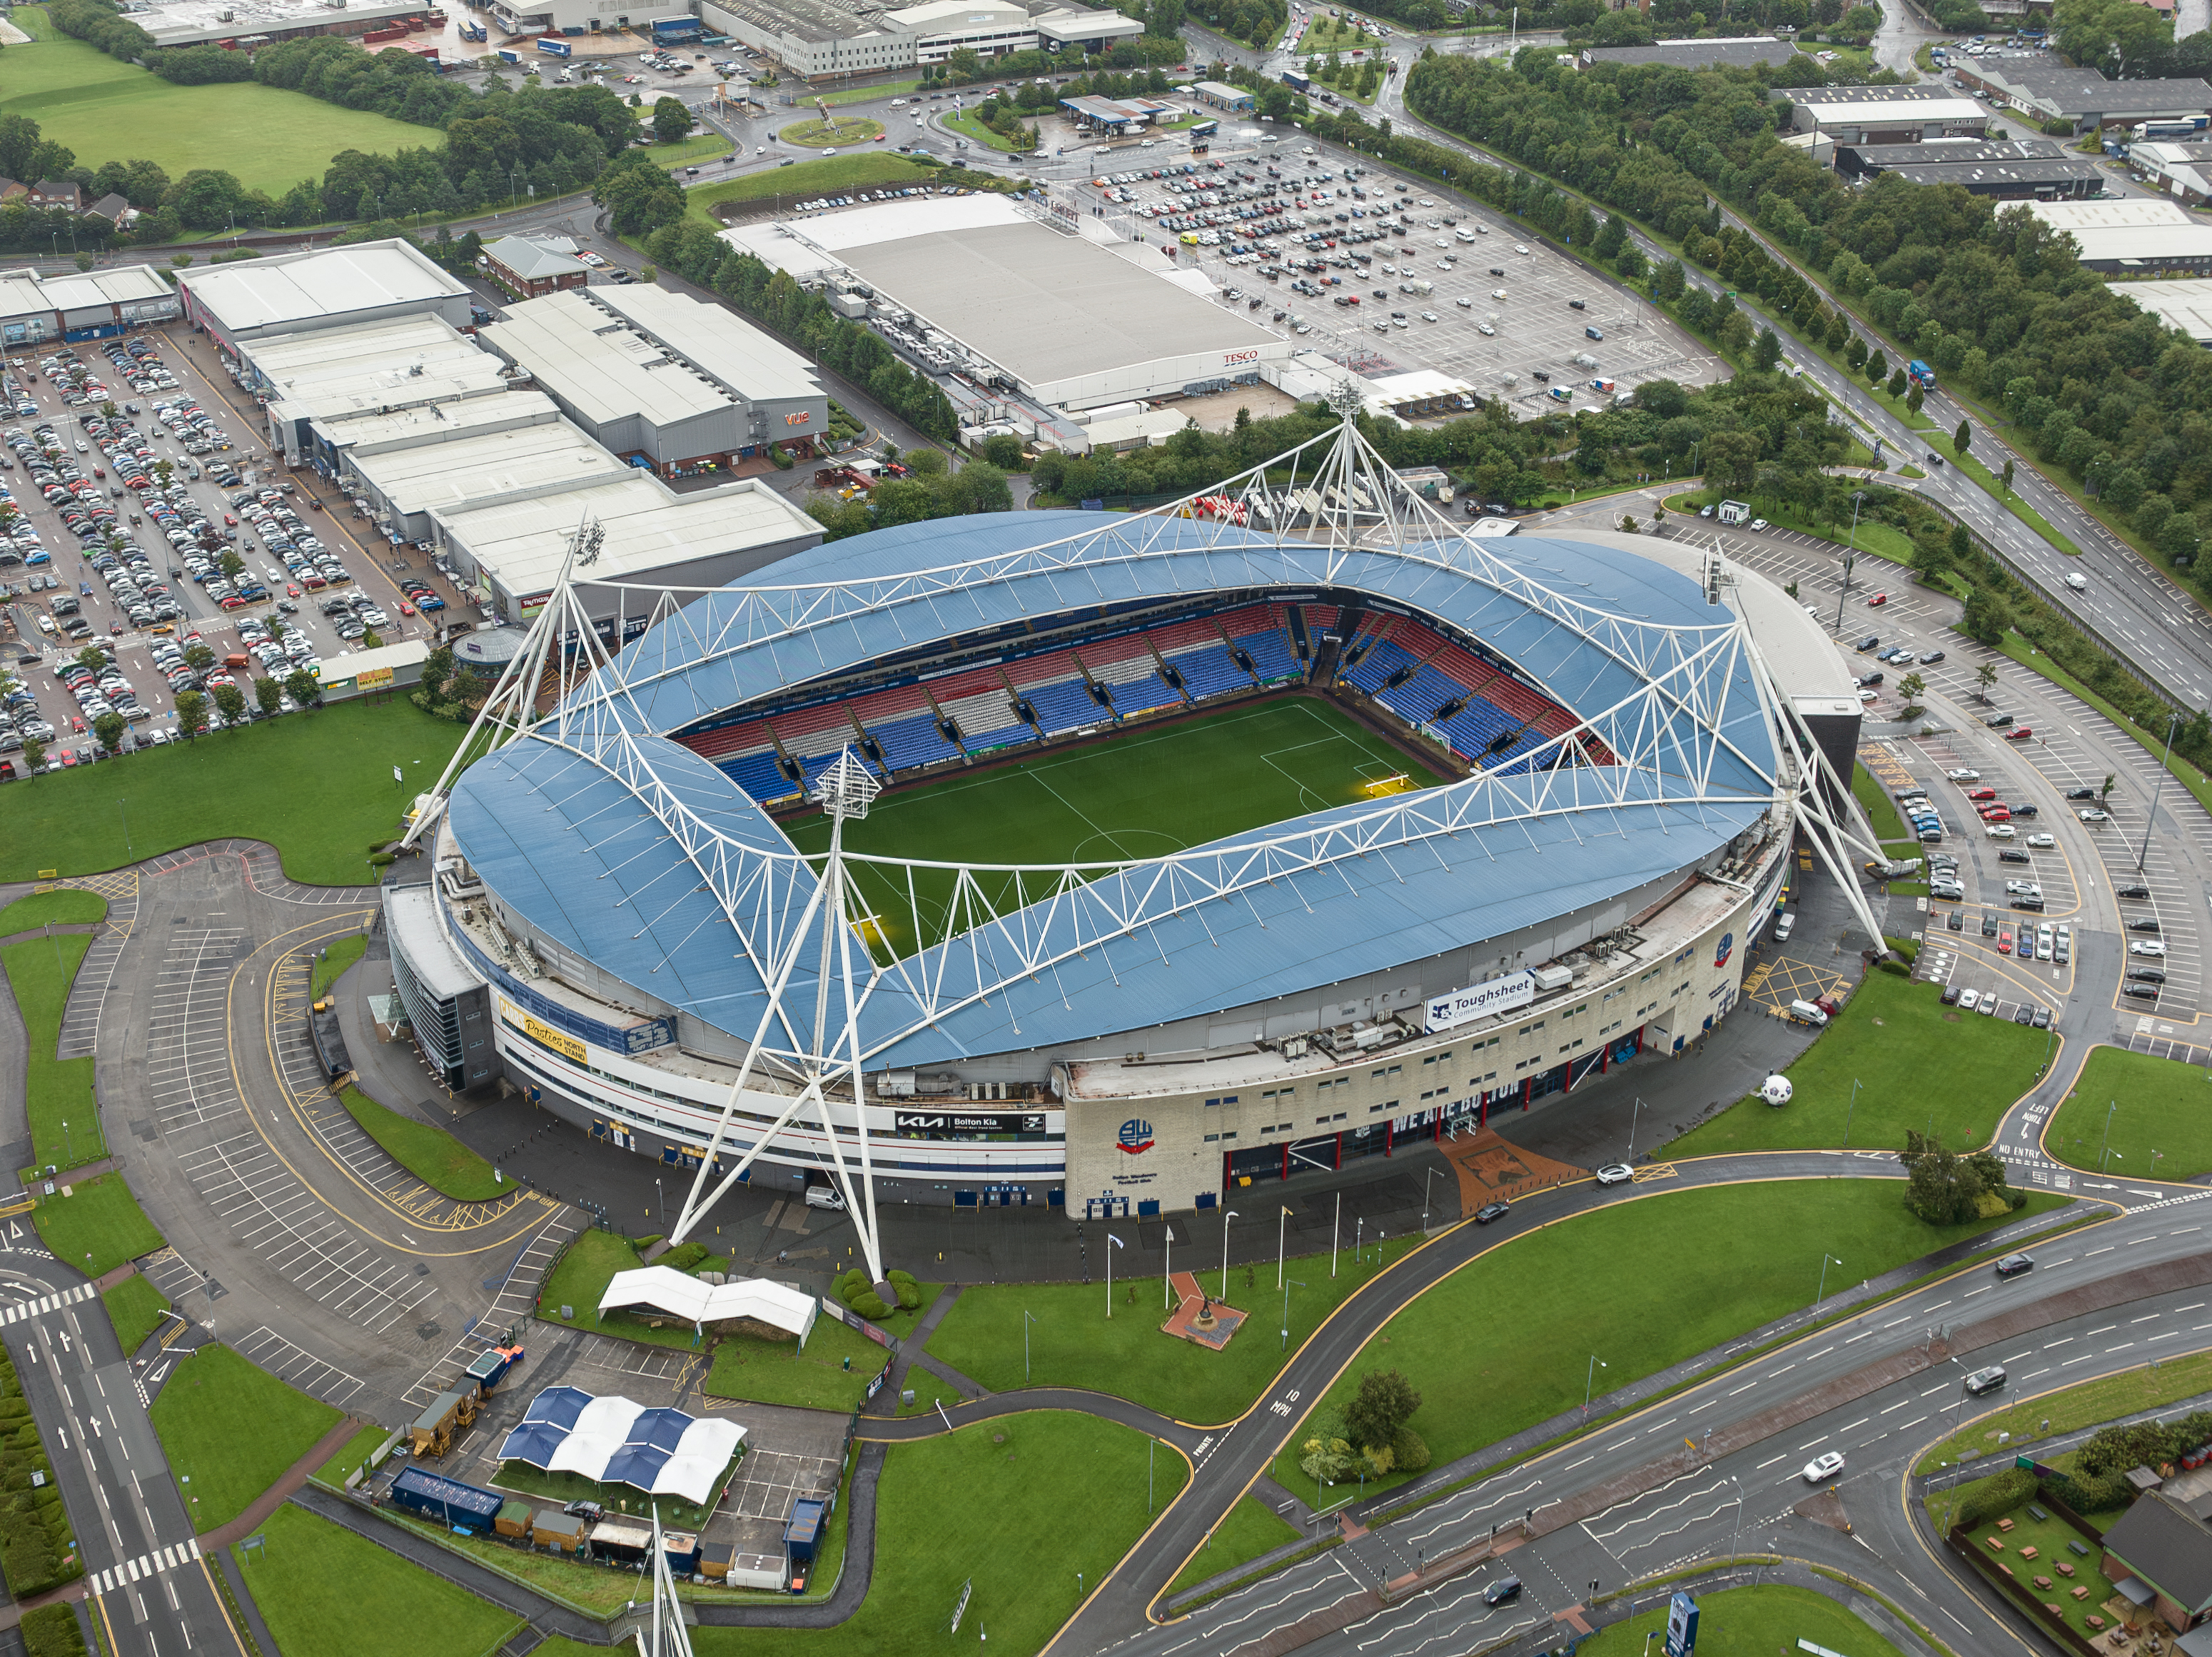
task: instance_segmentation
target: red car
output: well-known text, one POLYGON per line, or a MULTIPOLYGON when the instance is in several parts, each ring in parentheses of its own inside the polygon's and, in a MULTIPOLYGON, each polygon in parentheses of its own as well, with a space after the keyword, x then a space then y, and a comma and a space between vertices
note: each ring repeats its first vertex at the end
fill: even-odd
POLYGON ((1994 788, 1981 788, 1969 790, 1966 796, 1970 801, 1993 801, 1997 797, 1994 788))
MULTIPOLYGON (((406 600, 403 600, 398 602, 398 606, 403 615, 412 616, 416 613, 415 606, 406 600)), ((293 595, 297 596, 296 590, 293 595)))
POLYGON ((74 768, 78 763, 77 753, 73 750, 64 750, 60 755, 61 762, 65 768, 74 768))
POLYGON ((2005 734, 2005 740, 2012 741, 2021 741, 2031 739, 2034 734, 2031 727, 2019 727, 2005 734))
POLYGON ((2006 823, 2011 820, 2012 814, 2008 807, 2001 805, 1984 808, 1981 814, 1983 820, 1988 823, 2006 823))
POLYGON ((2001 929, 1999 935, 1998 947, 2001 953, 2009 955, 2013 953, 2014 939, 2013 929, 2008 926, 2001 929))
POLYGON ((1889 595, 1885 592, 1878 592, 1870 595, 1866 601, 1869 607, 1878 607, 1885 606, 1888 601, 1889 595))

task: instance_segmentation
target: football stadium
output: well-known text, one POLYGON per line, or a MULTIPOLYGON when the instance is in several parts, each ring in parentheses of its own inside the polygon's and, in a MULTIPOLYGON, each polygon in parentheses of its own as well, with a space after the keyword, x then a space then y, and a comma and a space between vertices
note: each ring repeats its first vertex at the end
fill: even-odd
POLYGON ((613 1147, 695 1172, 678 1240, 738 1180, 811 1187, 849 1207, 872 1260, 879 1203, 1027 1204, 1118 1216, 1211 1208, 1239 1186, 1329 1169, 1568 1094, 1619 1066, 1674 1060, 1736 1007, 1748 942, 1780 902, 1796 844, 1845 874, 1875 846, 1845 789, 1859 707, 1839 649, 1793 598, 1694 544, 1609 533, 1469 539, 1401 484, 1349 423, 1207 493, 1146 515, 1023 512, 907 524, 819 546, 664 612, 611 660, 562 658, 591 628, 561 612, 591 541, 486 710, 480 757, 459 761, 417 821, 430 878, 386 888, 395 974, 426 1058, 456 1088, 503 1080, 613 1147))

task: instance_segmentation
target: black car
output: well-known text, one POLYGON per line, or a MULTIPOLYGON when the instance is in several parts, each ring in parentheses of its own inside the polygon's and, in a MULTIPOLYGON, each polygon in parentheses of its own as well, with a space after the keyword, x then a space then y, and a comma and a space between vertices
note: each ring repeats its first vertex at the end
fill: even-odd
POLYGON ((1474 1217, 1477 1225, 1486 1225, 1505 1215, 1510 1210, 1510 1203, 1504 1201, 1496 1201, 1485 1205, 1478 1210, 1474 1217))
POLYGON ((1999 861, 2009 863, 2027 864, 2033 861, 2027 851, 2014 848, 2006 847, 2000 849, 1997 855, 1999 861))
POLYGON ((1885 676, 1881 671, 1875 671, 1861 676, 1856 681, 1859 688, 1871 688, 1880 686, 1885 683, 1885 676))
POLYGON ((2148 885, 2132 884, 2115 887, 2116 896, 2125 899, 2147 899, 2150 895, 2148 885))
POLYGON ((567 1505, 562 1511, 568 1516, 582 1518, 592 1523, 599 1523, 605 1518, 604 1508, 595 1502, 586 1499, 580 1499, 567 1505))
POLYGON ((1994 1270, 2000 1277, 2010 1277, 2026 1274, 2033 1269, 2034 1264, 2033 1258, 2025 1253, 2014 1253, 2003 1257, 1995 1263, 1994 1270))
POLYGON ((2127 996, 2154 1001, 2159 998, 2160 991, 2157 985, 2146 983, 2131 982, 2123 984, 2123 993, 2127 996))
POLYGON ((2128 980, 2161 984, 2166 981, 2166 973, 2163 969, 2153 966, 2135 966, 2128 969, 2124 976, 2128 980))
POLYGON ((1881 643, 1878 636, 1868 635, 1858 640, 1854 647, 1855 650, 1862 653, 1874 649, 1881 643))
POLYGON ((1509 1604, 1518 1599, 1522 1593, 1523 1585, 1518 1578, 1509 1576, 1491 1585, 1484 1590, 1485 1605, 1495 1607, 1509 1604))
POLYGON ((2133 932, 2149 934, 2159 934, 2161 929, 2160 922, 2153 917, 2141 917, 2128 921, 2126 924, 2127 929, 2133 932))
POLYGON ((1942 993, 1940 999, 1942 1004, 1947 1007, 1955 1005, 1960 997, 1964 987, 1956 984, 1947 985, 1942 993))
POLYGON ((2094 801, 2097 797, 2095 789, 2088 788, 2080 788, 2068 791, 2063 797, 2069 801, 2094 801))
POLYGON ((2032 819, 2039 816, 2039 808, 2032 803, 2021 803, 2012 805, 2009 808, 2014 819, 2027 818, 2032 819))
POLYGON ((1572 299, 1568 302, 1570 308, 1579 311, 1586 309, 1586 304, 1584 301, 1580 299, 1572 299))
POLYGON ((2017 1007, 2013 1016, 2013 1021, 2017 1025, 2025 1026, 2030 1024, 2032 1018, 2032 1008, 2025 1002, 2017 1007))
POLYGON ((1994 914, 1985 914, 1982 918, 1981 927, 1982 935, 1987 937, 1997 935, 1999 929, 1997 921, 1994 914))
POLYGON ((1947 924, 1948 929, 1957 931, 1963 931, 1963 912, 1954 909, 1948 913, 1947 924))
POLYGON ((2052 1009, 2039 1005, 2034 1009, 2031 1020, 2032 1027, 2040 1029, 2049 1029, 2052 1018, 2052 1009))
POLYGON ((1940 649, 1934 649, 1922 653, 1917 659, 1922 665, 1931 665, 1942 662, 1946 660, 1946 653, 1940 649))

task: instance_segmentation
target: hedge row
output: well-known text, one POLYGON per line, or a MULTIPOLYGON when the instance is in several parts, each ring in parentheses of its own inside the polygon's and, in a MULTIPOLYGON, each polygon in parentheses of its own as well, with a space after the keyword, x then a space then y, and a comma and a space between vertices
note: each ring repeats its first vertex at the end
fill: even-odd
POLYGON ((74 1532, 63 1507, 59 1488, 10 1357, 0 1348, 0 1570, 11 1593, 19 1599, 42 1593, 83 1575, 82 1564, 69 1545, 74 1532))

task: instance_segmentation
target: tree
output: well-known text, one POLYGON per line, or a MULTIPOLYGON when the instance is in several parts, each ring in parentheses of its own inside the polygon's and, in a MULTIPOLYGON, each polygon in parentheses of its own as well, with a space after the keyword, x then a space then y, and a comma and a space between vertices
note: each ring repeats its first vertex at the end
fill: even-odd
POLYGON ((1845 361, 1855 373, 1867 363, 1869 349, 1864 339, 1853 333, 1844 351, 1845 361))
POLYGON ((278 713, 283 694, 283 686, 272 677, 259 677, 253 681, 253 693, 260 713, 266 717, 273 717, 278 713))
POLYGON ((1333 1484, 1344 1477, 1354 1465, 1355 1458, 1352 1447, 1345 1439, 1317 1435, 1303 1442, 1300 1460, 1301 1469, 1319 1483, 1333 1484))
POLYGON ((1978 668, 1976 677, 1978 691, 1980 699, 1986 704, 1990 699, 1990 693, 1998 683, 1999 673, 1994 663, 1985 661, 1978 668))
POLYGON ((1899 368, 1891 375, 1886 387, 1888 394, 1893 398, 1905 395, 1909 383, 1904 370, 1899 368))
POLYGON ((1962 1157, 1944 1148, 1940 1137, 1907 1130, 1907 1147, 1899 1160, 1908 1171, 1906 1207, 1930 1225, 1954 1225, 2003 1213, 2013 1205, 2002 1161, 1988 1151, 1962 1157))
POLYGON ((1637 522, 1632 515, 1624 515, 1620 521, 1619 527, 1621 533, 1633 534, 1638 533, 1637 522))
POLYGON ((179 727, 188 740, 195 740, 204 722, 207 699, 200 691, 187 689, 179 692, 175 698, 175 709, 179 727))
POLYGON ((1954 442, 1955 453, 1963 457, 1968 453, 1972 439, 1972 429, 1970 421, 1962 419, 1954 434, 1954 442))
POLYGON ((1364 1448, 1388 1447, 1420 1407, 1421 1395, 1397 1368, 1366 1372, 1361 1378, 1354 1397, 1346 1407, 1346 1422, 1352 1443, 1364 1448))
POLYGON ((1771 372, 1780 360, 1783 347, 1771 327, 1760 330, 1754 348, 1753 360, 1754 368, 1760 372, 1771 372))
POLYGON ((696 115, 678 99, 665 95, 657 100, 653 107, 651 122, 656 142, 665 144, 679 142, 690 133, 696 125, 696 115))
POLYGON ((2012 491, 2014 472, 2014 462, 2010 457, 2004 461, 2002 470, 2000 481, 2003 492, 2008 496, 2012 491))
POLYGON ((1919 704, 1927 689, 1926 682, 1923 677, 1916 671, 1903 676, 1899 682, 1898 691, 1905 704, 1903 716, 1906 718, 1913 717, 1920 711, 1919 704))
POLYGON ((2100 806, 2107 802, 2117 784, 2116 775, 2108 772, 2105 777, 2100 786, 2099 797, 2100 806))
POLYGON ((96 716, 93 722, 93 730, 102 748, 112 756, 119 752, 127 724, 122 715, 111 710, 96 716))
POLYGON ((246 706, 246 694, 234 683, 217 685, 212 693, 218 710, 226 723, 234 725, 243 717, 246 706))
POLYGON ((183 653, 185 664, 196 673, 204 673, 212 667, 217 659, 214 649, 204 643, 196 643, 187 646, 183 653))
POLYGON ((1870 384, 1879 385, 1887 379, 1889 370, 1886 356, 1882 351, 1877 350, 1864 362, 1864 373, 1870 384))
POLYGON ((24 740, 22 750, 26 777, 36 774, 43 768, 46 756, 46 745, 39 740, 27 737, 24 740))
POLYGON ((284 690, 302 710, 319 707, 321 698, 321 682, 319 677, 304 667, 293 669, 284 681, 284 690))
POLYGON ((1972 592, 1964 608, 1960 624, 1961 630, 1978 643, 1993 647, 2001 642, 2011 624, 2009 612, 2001 600, 1993 596, 1984 588, 1977 587, 1972 592))

